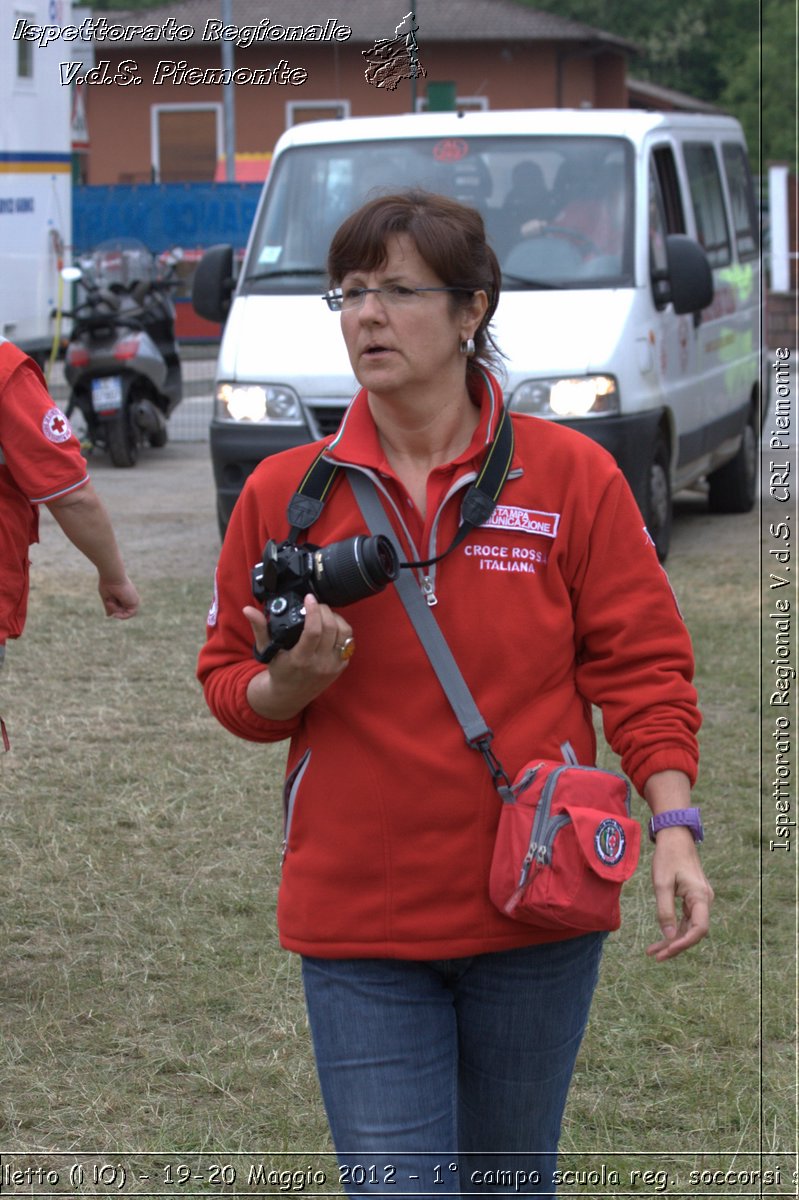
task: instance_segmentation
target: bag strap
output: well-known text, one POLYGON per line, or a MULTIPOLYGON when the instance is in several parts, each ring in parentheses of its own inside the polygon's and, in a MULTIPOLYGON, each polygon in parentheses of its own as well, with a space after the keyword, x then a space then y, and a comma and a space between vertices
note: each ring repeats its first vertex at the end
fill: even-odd
MULTIPOLYGON (((394 583, 411 622, 463 730, 467 744, 482 754, 496 787, 504 797, 503 789, 510 788, 510 780, 491 749, 493 734, 476 705, 449 646, 429 607, 410 573, 401 571, 394 583)), ((364 473, 353 469, 349 471, 349 482, 367 525, 373 533, 382 533, 394 540, 393 530, 372 482, 364 473)))
MULTIPOLYGON (((514 450, 514 438, 511 417, 503 405, 497 427, 477 477, 466 493, 461 510, 461 521, 452 543, 442 554, 425 561, 402 563, 406 567, 428 567, 438 562, 458 546, 471 530, 484 524, 491 516, 510 471, 514 450)), ((338 475, 342 468, 325 458, 326 446, 312 463, 288 505, 287 514, 291 529, 288 540, 294 541, 318 519, 338 475)), ((351 478, 357 473, 350 470, 351 478)))

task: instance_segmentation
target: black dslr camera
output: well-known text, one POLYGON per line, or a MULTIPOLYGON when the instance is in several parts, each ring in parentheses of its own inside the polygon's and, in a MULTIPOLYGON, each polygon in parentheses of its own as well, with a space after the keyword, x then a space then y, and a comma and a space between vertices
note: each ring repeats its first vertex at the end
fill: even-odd
POLYGON ((398 555, 391 541, 383 535, 359 535, 321 548, 309 544, 297 545, 287 540, 279 544, 270 539, 264 549, 262 562, 253 567, 251 574, 253 596, 264 609, 271 639, 270 645, 255 657, 268 663, 280 649, 291 649, 300 638, 305 622, 304 596, 311 593, 322 603, 335 607, 343 607, 381 591, 399 575, 398 555))

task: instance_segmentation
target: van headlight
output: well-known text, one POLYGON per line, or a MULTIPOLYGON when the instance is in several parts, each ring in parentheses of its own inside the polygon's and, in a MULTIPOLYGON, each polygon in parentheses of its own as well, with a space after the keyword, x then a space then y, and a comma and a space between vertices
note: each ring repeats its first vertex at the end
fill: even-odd
POLYGON ((298 395, 289 388, 269 385, 220 383, 217 387, 217 415, 223 419, 238 421, 265 422, 288 425, 305 425, 298 395))
POLYGON ((509 407, 516 412, 555 417, 592 417, 619 412, 619 394, 615 378, 605 375, 594 375, 551 379, 526 380, 512 394, 509 407))

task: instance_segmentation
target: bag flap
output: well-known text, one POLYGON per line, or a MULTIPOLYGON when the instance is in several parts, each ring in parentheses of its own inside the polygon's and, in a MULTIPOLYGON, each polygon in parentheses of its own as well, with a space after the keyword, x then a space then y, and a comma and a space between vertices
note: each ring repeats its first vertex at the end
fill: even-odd
POLYGON ((631 877, 637 866, 640 852, 641 828, 637 821, 598 810, 585 808, 578 805, 568 804, 564 808, 571 820, 579 846, 588 864, 597 875, 612 882, 624 882, 631 877))

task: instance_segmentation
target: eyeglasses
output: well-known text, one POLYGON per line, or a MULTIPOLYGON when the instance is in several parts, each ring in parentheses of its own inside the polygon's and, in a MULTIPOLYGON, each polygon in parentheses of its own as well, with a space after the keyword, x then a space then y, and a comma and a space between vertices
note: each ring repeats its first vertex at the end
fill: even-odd
POLYGON ((382 303, 394 307, 399 307, 413 302, 424 292, 457 292, 473 294, 474 289, 462 287, 436 286, 428 286, 415 288, 397 284, 389 284, 374 288, 350 287, 345 291, 340 288, 331 289, 322 296, 331 311, 353 310, 361 307, 367 295, 372 294, 378 295, 382 303))

